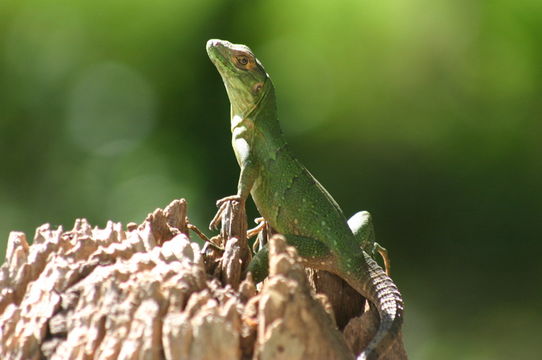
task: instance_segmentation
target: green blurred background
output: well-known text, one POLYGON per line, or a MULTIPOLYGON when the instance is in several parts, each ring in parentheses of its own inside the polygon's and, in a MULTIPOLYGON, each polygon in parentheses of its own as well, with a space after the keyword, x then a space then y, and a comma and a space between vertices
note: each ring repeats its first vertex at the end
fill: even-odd
POLYGON ((30 1, 1 0, 0 7, 0 248, 3 255, 9 230, 24 230, 31 239, 35 227, 47 222, 70 229, 76 217, 86 217, 92 223, 103 227, 107 219, 142 222, 147 213, 177 198, 188 198, 190 219, 203 228, 215 212, 214 200, 234 193, 239 170, 230 147, 229 105, 220 77, 205 54, 205 41, 216 37, 250 45, 275 81, 284 133, 297 155, 336 198, 348 215, 365 208, 373 213, 378 238, 391 252, 393 274, 406 299, 405 342, 412 359, 530 359, 541 355, 541 280, 542 156, 542 4, 541 0, 503 1, 420 0, 348 1, 221 1, 217 0, 95 1, 52 0, 30 1))

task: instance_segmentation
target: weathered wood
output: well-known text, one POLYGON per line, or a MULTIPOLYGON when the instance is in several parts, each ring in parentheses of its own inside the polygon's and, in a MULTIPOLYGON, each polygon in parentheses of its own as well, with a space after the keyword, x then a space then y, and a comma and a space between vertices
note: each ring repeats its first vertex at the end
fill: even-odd
MULTIPOLYGON (((93 227, 84 219, 77 220, 72 230, 53 229, 48 223, 38 228, 31 247, 22 232, 12 232, 9 237, 5 263, 0 268, 0 358, 17 360, 42 359, 352 359, 353 354, 349 347, 357 351, 367 342, 378 323, 377 319, 363 321, 371 312, 350 321, 342 334, 333 320, 345 318, 340 308, 349 304, 337 306, 335 297, 316 295, 293 248, 287 247, 283 237, 275 235, 270 242, 270 276, 257 289, 250 276, 243 280, 241 274, 248 258, 246 240, 241 237, 247 226, 223 228, 222 235, 226 237, 224 251, 209 246, 203 252, 197 243, 191 241, 187 232, 186 204, 185 200, 176 200, 163 210, 158 209, 148 216, 142 224, 129 223, 124 231, 120 223, 108 222, 104 229, 93 227)), ((402 342, 398 341, 399 350, 394 349, 386 359, 403 359, 402 342)), ((325 282, 311 281, 325 293, 325 282)))

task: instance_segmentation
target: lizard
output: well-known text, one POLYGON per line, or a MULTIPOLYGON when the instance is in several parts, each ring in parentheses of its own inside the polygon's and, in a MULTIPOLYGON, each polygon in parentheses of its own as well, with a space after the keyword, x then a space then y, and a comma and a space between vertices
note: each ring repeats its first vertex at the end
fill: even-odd
MULTIPOLYGON (((228 201, 238 201, 244 207, 250 195, 258 211, 272 229, 285 236, 288 244, 295 247, 305 266, 334 273, 340 277, 376 307, 380 320, 376 333, 357 360, 377 358, 388 349, 401 328, 403 320, 403 300, 397 287, 368 252, 372 252, 376 245, 371 245, 374 233, 368 212, 359 212, 348 221, 338 204, 327 191, 297 159, 292 153, 283 135, 278 119, 274 85, 262 64, 248 46, 211 38, 206 45, 207 54, 221 76, 230 102, 232 143, 236 159, 240 167, 240 172, 236 194, 217 200, 218 211, 210 226, 216 226, 228 201)), ((257 282, 266 276, 267 265, 265 248, 258 252, 248 267, 257 282)))

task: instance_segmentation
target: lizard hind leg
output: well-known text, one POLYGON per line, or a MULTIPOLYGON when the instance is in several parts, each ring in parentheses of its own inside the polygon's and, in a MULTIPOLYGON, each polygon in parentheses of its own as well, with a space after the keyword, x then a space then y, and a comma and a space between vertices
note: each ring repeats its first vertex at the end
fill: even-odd
MULTIPOLYGON (((303 263, 307 266, 317 269, 328 269, 329 267, 334 265, 332 259, 333 259, 331 251, 326 245, 319 241, 311 238, 295 235, 291 235, 285 234, 288 245, 295 247, 299 256, 303 259, 303 263)), ((261 281, 268 275, 269 267, 269 247, 266 246, 256 253, 248 266, 247 271, 251 272, 256 283, 261 281)))
POLYGON ((327 269, 331 266, 335 265, 332 260, 333 259, 333 255, 330 249, 323 243, 315 239, 298 235, 286 234, 285 236, 288 244, 295 247, 299 256, 303 259, 305 265, 317 269, 327 269))
POLYGON ((368 211, 359 211, 348 220, 348 225, 361 248, 374 259, 377 251, 379 253, 383 260, 387 276, 390 275, 391 266, 388 251, 378 243, 376 242, 374 226, 372 221, 372 217, 368 211))

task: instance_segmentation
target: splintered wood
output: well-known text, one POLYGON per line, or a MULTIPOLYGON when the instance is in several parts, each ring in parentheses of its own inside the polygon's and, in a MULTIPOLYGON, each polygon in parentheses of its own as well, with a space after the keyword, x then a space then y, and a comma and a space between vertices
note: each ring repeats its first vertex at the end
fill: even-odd
POLYGON ((270 275, 258 291, 250 276, 240 282, 242 267, 237 263, 247 255, 234 250, 239 241, 225 241, 225 251, 200 251, 200 246, 189 239, 186 218, 186 201, 176 200, 163 210, 157 209, 140 226, 130 222, 124 230, 120 223, 109 222, 103 230, 93 227, 84 219, 77 220, 72 230, 53 229, 47 224, 37 228, 32 246, 28 244, 25 234, 13 231, 9 236, 6 260, 0 269, 0 358, 14 360, 47 359, 351 359, 355 357, 349 347, 355 349, 372 336, 372 328, 368 333, 351 329, 365 326, 355 318, 356 325, 346 326, 346 340, 335 324, 333 306, 324 295, 315 295, 293 248, 286 246, 283 236, 274 236, 270 242, 270 275))

